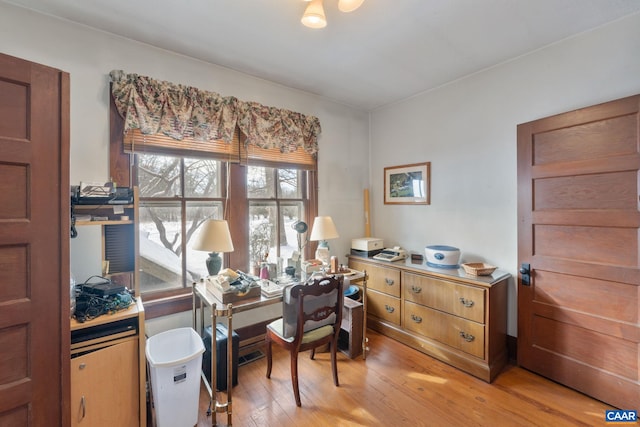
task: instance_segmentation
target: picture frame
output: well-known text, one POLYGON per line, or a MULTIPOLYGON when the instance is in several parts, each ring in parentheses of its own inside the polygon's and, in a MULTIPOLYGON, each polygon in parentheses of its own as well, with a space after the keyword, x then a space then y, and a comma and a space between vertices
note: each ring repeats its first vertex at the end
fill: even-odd
POLYGON ((399 204, 426 205, 430 204, 430 162, 425 162, 384 168, 384 204, 399 204))

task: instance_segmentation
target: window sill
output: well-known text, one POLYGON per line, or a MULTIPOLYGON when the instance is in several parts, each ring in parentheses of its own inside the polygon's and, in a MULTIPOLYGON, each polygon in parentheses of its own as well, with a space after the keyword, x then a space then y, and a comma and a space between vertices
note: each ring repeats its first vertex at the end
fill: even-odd
POLYGON ((152 319, 186 311, 191 311, 193 302, 192 292, 190 288, 188 293, 181 294, 168 297, 155 299, 149 301, 145 301, 143 296, 143 303, 145 311, 145 319, 152 319))

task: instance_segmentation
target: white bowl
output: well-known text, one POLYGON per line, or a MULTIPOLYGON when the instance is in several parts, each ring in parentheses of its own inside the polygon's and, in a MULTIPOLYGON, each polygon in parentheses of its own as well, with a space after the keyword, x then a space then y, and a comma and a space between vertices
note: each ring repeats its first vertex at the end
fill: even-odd
POLYGON ((451 246, 441 245, 434 245, 430 246, 426 246, 425 251, 428 266, 438 268, 459 268, 460 250, 457 248, 451 246))

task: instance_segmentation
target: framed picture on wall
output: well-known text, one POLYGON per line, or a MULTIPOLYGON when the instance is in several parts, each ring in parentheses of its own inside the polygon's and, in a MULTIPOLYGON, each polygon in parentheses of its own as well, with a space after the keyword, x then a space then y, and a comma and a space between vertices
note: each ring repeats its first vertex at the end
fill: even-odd
POLYGON ((384 167, 384 204, 430 204, 430 161, 424 163, 420 163, 389 167, 384 167))

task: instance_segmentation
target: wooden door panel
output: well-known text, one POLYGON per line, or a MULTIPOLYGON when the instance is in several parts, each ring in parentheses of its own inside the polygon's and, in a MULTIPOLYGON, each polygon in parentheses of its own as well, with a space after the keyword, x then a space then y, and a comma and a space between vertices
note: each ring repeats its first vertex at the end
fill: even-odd
POLYGON ((26 115, 28 102, 28 85, 20 82, 0 80, 0 93, 4 94, 0 103, 0 113, 5 119, 0 121, 0 133, 3 137, 28 140, 28 113, 26 115))
POLYGON ((27 219, 27 202, 24 190, 27 186, 28 172, 26 165, 6 164, 0 164, 0 219, 27 219))
POLYGON ((69 139, 68 74, 48 67, 0 54, 0 284, 0 361, 0 425, 41 426, 68 425, 68 403, 69 311, 69 139))
POLYGON ((536 255, 592 263, 599 263, 614 266, 636 267, 638 263, 637 237, 637 230, 632 228, 610 227, 594 227, 559 225, 540 224, 534 226, 533 236, 534 242, 532 254, 536 255))
POLYGON ((549 271, 537 268, 536 273, 533 301, 540 304, 559 307, 569 311, 584 311, 600 318, 632 323, 638 321, 638 287, 634 285, 601 280, 549 271))
POLYGON ((606 205, 607 210, 614 210, 637 211, 638 202, 636 198, 635 171, 623 171, 606 174, 593 174, 574 176, 564 176, 542 179, 536 179, 534 183, 534 210, 563 209, 599 209, 606 205))
POLYGON ((28 268, 27 265, 27 247, 24 245, 14 245, 7 247, 0 247, 0 283, 12 285, 8 286, 4 286, 0 287, 0 304, 10 301, 18 300, 27 297, 28 291, 24 285, 27 281, 28 268))
POLYGON ((613 405, 628 410, 640 406, 639 362, 640 358, 639 275, 640 214, 638 207, 640 159, 638 131, 640 95, 523 124, 518 126, 518 263, 530 265, 530 284, 524 284, 522 274, 518 281, 518 362, 523 366, 613 405))
POLYGON ((605 118, 601 117, 592 122, 584 123, 572 123, 563 127, 535 134, 533 165, 553 164, 592 159, 599 159, 621 155, 635 154, 637 150, 636 144, 637 130, 637 117, 634 113, 624 115, 620 117, 605 118))
POLYGON ((615 407, 637 408, 638 394, 637 381, 617 376, 612 376, 609 372, 581 363, 577 363, 573 360, 561 355, 534 348, 532 352, 531 361, 527 368, 559 383, 567 385, 597 399, 610 404, 615 407))
POLYGON ((533 327, 536 332, 532 338, 532 343, 536 348, 565 357, 570 360, 578 360, 585 364, 601 370, 633 380, 638 380, 637 345, 628 340, 597 332, 572 323, 562 322, 542 316, 534 316, 533 327), (615 351, 606 351, 610 349, 615 349, 615 351))

